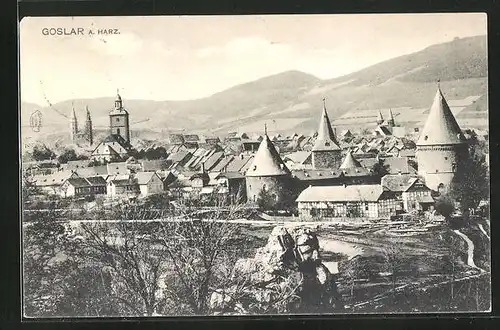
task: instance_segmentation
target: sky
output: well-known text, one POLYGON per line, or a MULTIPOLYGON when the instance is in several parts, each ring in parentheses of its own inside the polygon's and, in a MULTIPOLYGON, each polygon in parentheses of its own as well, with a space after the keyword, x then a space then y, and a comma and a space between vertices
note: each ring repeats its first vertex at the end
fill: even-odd
POLYGON ((123 99, 184 100, 205 97, 236 85, 288 70, 299 70, 323 79, 335 78, 392 58, 421 50, 433 44, 450 41, 456 38, 487 34, 486 14, 479 13, 447 14, 382 14, 219 16, 159 16, 137 17, 25 17, 20 24, 20 78, 21 100, 42 105, 78 98, 114 97, 118 88, 123 99), (44 28, 83 29, 83 35, 44 35, 44 28), (97 35, 97 29, 116 29, 120 34, 97 35))

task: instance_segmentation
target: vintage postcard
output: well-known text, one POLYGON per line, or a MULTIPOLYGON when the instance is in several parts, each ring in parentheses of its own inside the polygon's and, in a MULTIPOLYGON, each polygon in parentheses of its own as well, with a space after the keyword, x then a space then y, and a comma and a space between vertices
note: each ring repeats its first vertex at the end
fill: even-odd
POLYGON ((422 14, 97 17, 24 17, 20 23, 20 152, 22 171, 22 309, 24 318, 77 317, 111 317, 301 314, 458 313, 491 311, 487 19, 484 13, 422 14))

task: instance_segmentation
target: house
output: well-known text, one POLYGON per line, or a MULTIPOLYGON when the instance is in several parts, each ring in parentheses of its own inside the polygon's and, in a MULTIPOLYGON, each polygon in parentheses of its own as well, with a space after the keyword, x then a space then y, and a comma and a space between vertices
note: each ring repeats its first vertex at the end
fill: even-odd
POLYGON ((144 196, 161 193, 164 191, 164 183, 158 174, 154 172, 138 172, 134 174, 134 179, 137 183, 139 187, 140 193, 143 197, 144 196))
POLYGON ((82 178, 78 177, 70 178, 65 181, 59 188, 59 193, 63 198, 70 197, 89 196, 91 195, 106 194, 106 180, 98 176, 96 177, 82 178))
POLYGON ((129 142, 126 141, 121 135, 117 134, 111 134, 101 141, 92 152, 91 159, 96 161, 105 162, 118 161, 126 159, 130 156, 130 153, 133 149, 129 142))
POLYGON ((209 175, 205 172, 200 172, 202 173, 197 173, 193 174, 190 178, 191 186, 194 188, 202 188, 208 186, 210 179, 209 175))
POLYGON ((374 218, 387 218, 396 213, 397 202, 391 191, 385 191, 381 185, 353 185, 351 186, 323 186, 309 187, 302 192, 296 200, 298 204, 299 214, 305 217, 313 217, 317 216, 324 217, 350 217, 357 218, 361 217, 374 218))
POLYGON ((242 142, 243 150, 249 152, 256 152, 259 146, 261 141, 257 140, 249 139, 243 139, 242 142))
POLYGON ((37 175, 33 176, 33 181, 32 179, 33 184, 43 192, 51 194, 57 194, 61 185, 68 179, 80 177, 73 171, 59 171, 48 175, 37 175))
POLYGON ((139 186, 135 180, 130 176, 118 176, 108 181, 107 186, 107 196, 111 197, 120 196, 125 196, 134 197, 141 193, 140 192, 139 186))
POLYGON ((401 201, 403 209, 407 212, 418 210, 426 211, 432 209, 435 202, 431 194, 431 189, 427 187, 421 179, 413 175, 407 175, 386 175, 382 178, 381 185, 386 189, 395 193, 397 199, 401 201))
POLYGON ((225 194, 229 197, 231 202, 244 202, 246 199, 246 192, 245 185, 246 183, 244 175, 238 172, 225 172, 224 173, 220 173, 216 176, 217 184, 219 188, 217 192, 225 194))

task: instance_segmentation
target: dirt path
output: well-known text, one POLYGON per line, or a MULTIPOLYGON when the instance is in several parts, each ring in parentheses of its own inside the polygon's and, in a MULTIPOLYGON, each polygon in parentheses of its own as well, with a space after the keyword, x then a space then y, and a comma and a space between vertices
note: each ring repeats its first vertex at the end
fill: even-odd
POLYGON ((479 228, 484 235, 488 238, 489 241, 490 239, 490 237, 487 233, 482 225, 483 224, 478 224, 479 228))
POLYGON ((466 242, 468 246, 468 248, 467 255, 468 253, 467 261, 467 265, 471 267, 475 268, 481 271, 481 272, 485 272, 484 270, 480 268, 475 265, 473 257, 474 251, 474 244, 469 238, 469 237, 458 230, 453 230, 454 233, 463 238, 466 242))

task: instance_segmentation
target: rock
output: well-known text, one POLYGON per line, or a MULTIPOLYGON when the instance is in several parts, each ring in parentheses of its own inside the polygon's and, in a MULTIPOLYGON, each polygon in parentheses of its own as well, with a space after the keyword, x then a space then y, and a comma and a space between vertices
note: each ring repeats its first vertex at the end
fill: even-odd
POLYGON ((277 226, 272 231, 265 246, 257 250, 254 258, 241 259, 237 261, 234 267, 234 280, 246 284, 241 287, 235 285, 232 289, 235 299, 223 297, 218 293, 214 293, 210 303, 214 309, 231 306, 232 311, 240 313, 252 313, 323 312, 331 313, 338 309, 343 308, 334 278, 326 266, 322 264, 319 251, 319 242, 315 231, 308 228, 286 228, 282 226, 277 226))

